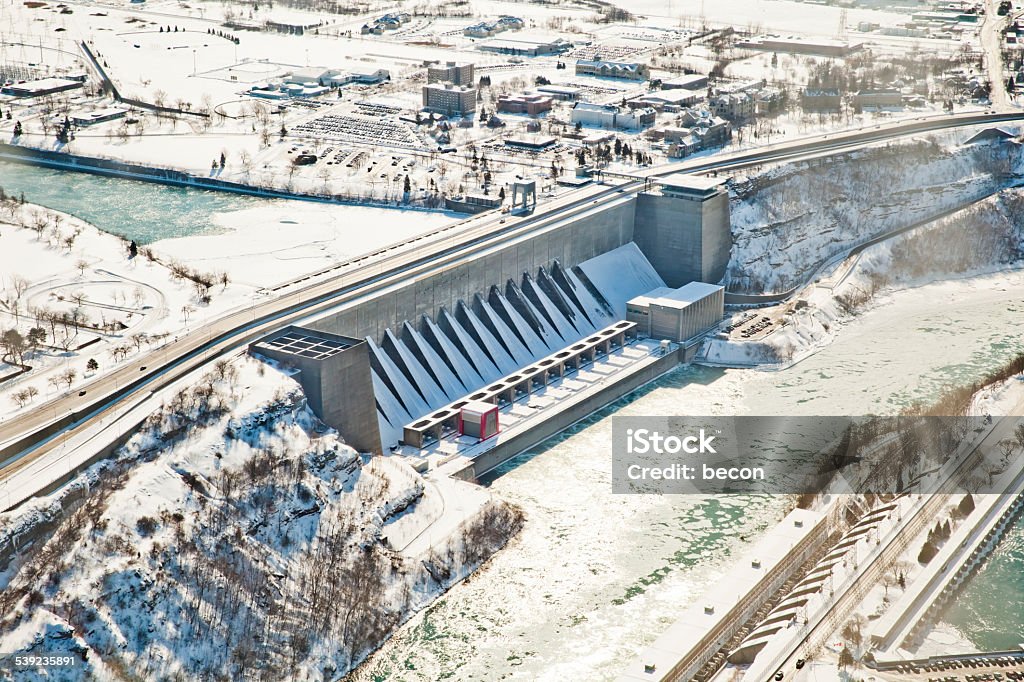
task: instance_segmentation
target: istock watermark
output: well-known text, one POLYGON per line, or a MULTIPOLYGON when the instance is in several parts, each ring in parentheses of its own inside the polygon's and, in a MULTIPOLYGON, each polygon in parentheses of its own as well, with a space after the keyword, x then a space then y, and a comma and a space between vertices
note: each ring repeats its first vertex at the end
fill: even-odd
POLYGON ((614 493, 685 494, 744 493, 766 494, 819 492, 896 494, 903 492, 1003 492, 1015 473, 1024 470, 1024 433, 1014 442, 1016 418, 950 417, 895 417, 775 416, 691 417, 613 417, 613 489, 614 493))

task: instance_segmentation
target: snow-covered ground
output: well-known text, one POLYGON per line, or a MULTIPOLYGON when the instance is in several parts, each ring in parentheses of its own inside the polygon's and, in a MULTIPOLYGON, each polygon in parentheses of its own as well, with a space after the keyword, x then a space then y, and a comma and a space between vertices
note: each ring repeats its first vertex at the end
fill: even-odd
MULTIPOLYGON (((855 255, 822 269, 815 280, 786 303, 756 310, 757 315, 768 315, 777 326, 775 331, 752 340, 739 339, 735 333, 726 338, 721 334, 709 339, 704 346, 702 358, 710 364, 728 366, 757 366, 779 368, 800 360, 830 343, 854 315, 870 307, 886 305, 895 291, 918 288, 937 282, 989 275, 1007 281, 1007 286, 1016 287, 1021 275, 1020 261, 1024 254, 1024 224, 1020 220, 1021 189, 1008 189, 944 217, 869 247, 855 255)), ((732 319, 741 319, 742 313, 733 313, 732 319)))
POLYGON ((169 259, 161 262, 138 255, 129 259, 128 243, 73 217, 29 204, 21 206, 8 201, 0 220, 3 248, 0 258, 0 329, 17 329, 26 340, 32 327, 42 329, 45 336, 35 348, 26 348, 23 362, 34 369, 0 385, 0 414, 5 416, 81 385, 90 378, 128 357, 155 350, 181 333, 240 305, 250 304, 256 287, 221 279, 225 263, 208 263, 195 269, 212 280, 206 303, 193 281, 173 276, 169 259), (36 393, 21 407, 11 396, 34 386, 36 393), (96 361, 98 369, 88 367, 90 359, 96 361))
POLYGON ((974 132, 959 131, 890 143, 829 157, 778 166, 735 180, 731 209, 734 240, 733 252, 726 277, 733 290, 755 293, 782 292, 800 283, 807 275, 834 255, 894 229, 905 227, 969 204, 1011 183, 1006 175, 1020 171, 1022 158, 1018 144, 1010 142, 963 144, 974 132))
POLYGON ((152 246, 158 253, 192 264, 198 268, 225 268, 234 281, 261 288, 287 281, 388 244, 398 243, 434 228, 450 224, 462 217, 447 213, 353 206, 335 206, 282 200, 264 206, 216 215, 213 220, 220 229, 219 234, 162 240, 152 246))
POLYGON ((468 483, 427 483, 398 458, 362 459, 312 416, 296 383, 284 373, 255 359, 221 363, 154 414, 114 460, 98 464, 60 491, 0 517, 2 546, 21 535, 22 550, 35 522, 57 518, 57 528, 0 574, 4 607, 0 625, 0 652, 73 652, 88 659, 68 679, 116 679, 124 669, 146 676, 175 675, 244 678, 251 666, 276 671, 277 679, 301 679, 328 669, 341 674, 387 637, 392 629, 473 570, 517 531, 519 513, 468 483))

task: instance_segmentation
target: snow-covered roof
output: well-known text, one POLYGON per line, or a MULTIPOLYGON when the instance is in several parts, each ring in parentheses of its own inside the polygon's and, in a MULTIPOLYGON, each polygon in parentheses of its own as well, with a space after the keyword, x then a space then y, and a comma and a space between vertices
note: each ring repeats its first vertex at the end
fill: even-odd
POLYGON ((664 192, 675 194, 709 195, 719 188, 725 181, 722 177, 700 176, 683 173, 676 173, 666 177, 659 182, 664 192))
POLYGON ((659 287, 642 295, 629 300, 627 305, 637 307, 648 307, 652 305, 681 309, 718 292, 724 290, 722 286, 695 281, 676 289, 665 287, 659 287))

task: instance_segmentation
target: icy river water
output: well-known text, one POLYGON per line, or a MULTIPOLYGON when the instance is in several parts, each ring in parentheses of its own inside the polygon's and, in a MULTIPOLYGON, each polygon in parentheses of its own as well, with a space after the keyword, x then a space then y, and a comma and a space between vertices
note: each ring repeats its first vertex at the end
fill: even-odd
MULTIPOLYGON (((514 461, 490 484, 494 493, 525 508, 529 522, 521 535, 482 570, 411 621, 355 676, 359 680, 612 680, 627 660, 660 634, 738 552, 789 509, 782 497, 731 497, 723 498, 623 496, 611 495, 609 445, 612 414, 650 415, 728 413, 771 414, 837 414, 888 413, 916 401, 930 401, 945 386, 977 378, 1020 349, 1020 330, 1024 312, 1024 273, 1018 272, 931 285, 892 294, 843 326, 832 344, 789 369, 779 372, 682 368, 514 461)), ((956 625, 970 637, 972 628, 992 627, 966 616, 956 625)))
MULTIPOLYGON (((832 414, 889 413, 913 402, 931 400, 944 386, 974 380, 1018 350, 1024 309, 1024 272, 930 285, 889 295, 841 328, 832 344, 787 370, 775 372, 688 367, 677 370, 510 463, 489 483, 495 494, 521 506, 529 516, 525 531, 481 570, 408 623, 353 677, 359 681, 496 680, 612 680, 627 660, 660 634, 718 573, 720 568, 788 510, 789 500, 779 497, 690 497, 612 496, 609 447, 612 415, 731 414, 832 414)), ((245 209, 266 200, 114 180, 0 163, 0 183, 8 193, 77 215, 106 230, 146 242, 207 231, 215 213, 245 209)), ((980 573, 969 588, 986 595, 995 589, 1016 589, 1021 597, 1020 523, 1013 542, 991 564, 1009 569, 980 573)), ((990 630, 1006 628, 967 610, 947 616, 968 637, 994 641, 990 630)))

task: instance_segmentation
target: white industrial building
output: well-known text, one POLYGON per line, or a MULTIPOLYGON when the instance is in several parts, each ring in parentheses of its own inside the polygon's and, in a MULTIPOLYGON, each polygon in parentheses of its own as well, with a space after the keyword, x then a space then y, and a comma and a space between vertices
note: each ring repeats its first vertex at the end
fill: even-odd
POLYGON ((639 333, 655 339, 665 339, 677 342, 684 342, 712 329, 720 322, 724 315, 724 287, 695 281, 676 289, 661 287, 627 301, 626 306, 626 320, 637 324, 639 333))

